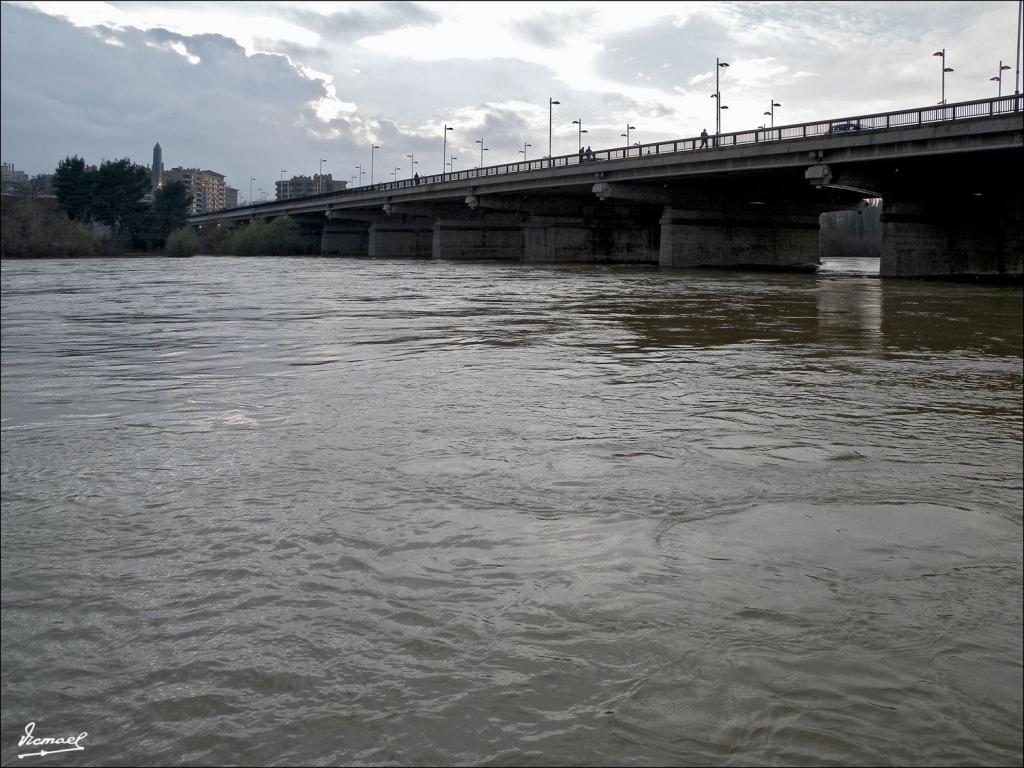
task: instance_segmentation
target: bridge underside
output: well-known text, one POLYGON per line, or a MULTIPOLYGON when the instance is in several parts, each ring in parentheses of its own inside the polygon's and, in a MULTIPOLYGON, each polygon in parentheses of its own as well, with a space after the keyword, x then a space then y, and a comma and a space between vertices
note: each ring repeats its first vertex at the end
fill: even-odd
POLYGON ((882 214, 882 252, 880 272, 883 277, 994 277, 1019 279, 1024 271, 1024 195, 1021 184, 1019 157, 981 157, 971 161, 959 160, 952 164, 906 163, 891 172, 885 181, 882 214))
POLYGON ((952 163, 916 160, 901 163, 834 165, 826 184, 816 185, 797 170, 787 177, 746 175, 741 183, 666 184, 601 182, 548 195, 476 194, 442 204, 394 204, 386 211, 336 211, 322 224, 321 251, 323 255, 378 258, 489 259, 536 263, 578 262, 643 264, 679 268, 712 267, 812 270, 819 266, 819 216, 830 211, 858 209, 870 197, 882 197, 882 277, 1020 277, 1022 270, 1024 197, 1008 170, 1006 155, 981 155, 952 163))
POLYGON ((642 184, 590 184, 555 194, 526 196, 510 194, 467 195, 460 205, 456 200, 442 205, 392 204, 385 211, 333 211, 322 225, 321 254, 381 258, 488 259, 535 263, 575 262, 644 264, 671 267, 733 267, 813 269, 818 265, 819 214, 828 211, 861 207, 863 195, 832 189, 815 190, 795 170, 782 191, 778 180, 748 179, 741 188, 642 184))

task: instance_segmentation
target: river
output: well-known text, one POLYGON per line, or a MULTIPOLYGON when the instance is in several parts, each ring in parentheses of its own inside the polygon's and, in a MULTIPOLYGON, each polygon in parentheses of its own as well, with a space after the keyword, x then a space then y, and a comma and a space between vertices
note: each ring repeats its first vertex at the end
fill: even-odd
POLYGON ((829 261, 817 275, 477 263, 198 257, 181 259, 2 262, 2 756, 4 765, 348 764, 353 765, 1021 765, 1022 753, 1022 287, 878 279, 876 263, 829 261), (18 742, 30 722, 37 737, 87 733, 74 753, 22 760, 18 742))

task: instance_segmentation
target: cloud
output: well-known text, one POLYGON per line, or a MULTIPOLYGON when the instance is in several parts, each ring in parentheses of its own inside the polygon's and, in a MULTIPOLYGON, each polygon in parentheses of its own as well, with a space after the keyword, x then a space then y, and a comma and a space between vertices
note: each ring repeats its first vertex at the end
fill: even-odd
POLYGON ((565 39, 585 31, 594 16, 592 9, 579 9, 568 12, 547 12, 525 19, 515 19, 509 22, 511 27, 528 42, 542 48, 555 48, 564 44, 565 39))
POLYGON ((639 81, 667 92, 678 86, 684 87, 695 80, 702 81, 709 76, 713 83, 716 56, 725 57, 735 45, 730 28, 717 19, 697 14, 680 24, 671 18, 665 18, 649 25, 612 36, 605 43, 604 53, 596 68, 598 73, 609 81, 630 84, 639 81))
POLYGON ((286 8, 283 13, 298 24, 328 40, 332 43, 351 42, 367 37, 394 30, 440 23, 442 16, 413 2, 390 2, 378 5, 365 4, 355 8, 328 14, 297 8, 286 8))
MULTIPOLYGON (((247 54, 234 40, 218 35, 183 36, 163 30, 116 29, 102 25, 82 30, 56 18, 20 8, 5 6, 2 33, 2 153, 32 172, 50 172, 64 155, 79 154, 96 163, 99 159, 126 156, 147 164, 154 143, 161 141, 165 164, 210 168, 226 174, 229 183, 238 187, 273 157, 275 163, 300 164, 296 156, 315 158, 321 154, 323 141, 316 136, 317 110, 338 114, 349 108, 322 81, 305 76, 285 55, 247 54)), ((351 135, 335 134, 334 139, 351 142, 351 135)))

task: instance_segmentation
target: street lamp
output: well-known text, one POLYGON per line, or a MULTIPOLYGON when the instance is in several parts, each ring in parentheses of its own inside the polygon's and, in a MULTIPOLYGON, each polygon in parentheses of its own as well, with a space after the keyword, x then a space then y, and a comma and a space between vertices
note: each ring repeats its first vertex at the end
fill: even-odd
POLYGON ((453 166, 454 160, 458 159, 457 156, 451 156, 448 164, 450 173, 454 173, 454 168, 453 166))
POLYGON ((442 165, 442 181, 444 180, 445 166, 446 164, 445 159, 447 156, 446 142, 447 138, 447 132, 455 130, 453 128, 448 126, 445 123, 443 133, 443 142, 442 165))
POLYGON ((627 139, 626 144, 628 148, 629 144, 630 144, 629 139, 631 130, 635 130, 636 128, 635 126, 631 126, 627 121, 626 131, 624 134, 620 134, 621 137, 625 137, 627 139))
POLYGON ((944 48, 939 51, 934 52, 932 56, 941 57, 942 73, 942 88, 941 92, 942 98, 939 104, 944 106, 946 102, 945 93, 945 75, 948 71, 953 73, 954 69, 945 66, 946 49, 944 48))
POLYGON ((327 159, 320 159, 320 168, 317 187, 319 192, 323 192, 323 182, 322 165, 327 159))
POLYGON ((255 177, 251 177, 250 180, 250 190, 249 201, 250 205, 252 204, 253 196, 253 182, 255 181, 255 177))
POLYGON ((549 152, 548 156, 549 162, 549 166, 553 166, 552 143, 552 125, 553 105, 560 104, 560 102, 552 99, 549 96, 549 152))
POLYGON ((582 150, 582 133, 585 133, 589 131, 582 129, 582 118, 572 121, 572 124, 578 125, 578 148, 582 150))
POLYGON ((531 144, 524 142, 523 149, 518 151, 524 155, 523 159, 525 163, 527 160, 527 154, 526 149, 533 146, 531 144))
POLYGON ((765 115, 770 115, 771 119, 770 126, 772 129, 774 126, 774 108, 782 106, 780 103, 776 102, 772 99, 770 99, 771 105, 770 110, 763 113, 765 115))
POLYGON ((410 159, 410 178, 412 178, 414 174, 414 165, 419 163, 414 158, 414 154, 408 154, 406 157, 410 159))
MULTIPOLYGON (((1020 95, 1020 74, 1021 56, 1022 34, 1024 30, 1022 27, 1022 21, 1024 21, 1024 0, 1019 0, 1018 5, 1018 16, 1016 28, 1017 30, 1017 41, 1015 63, 1015 85, 1014 96, 1020 95)), ((1018 102, 1015 98, 1014 105, 1014 112, 1018 111, 1019 107, 1018 102)))
POLYGON ((1008 65, 1004 65, 1001 59, 998 72, 996 77, 989 78, 992 81, 997 81, 998 85, 998 97, 1002 98, 1001 97, 1001 82, 1002 72, 1012 68, 1008 65))
POLYGON ((718 137, 721 132, 720 128, 721 118, 721 110, 728 108, 721 105, 720 84, 720 80, 719 76, 722 69, 729 67, 728 63, 716 58, 716 92, 710 96, 716 100, 716 131, 715 144, 717 147, 718 141, 718 137))
POLYGON ((374 150, 382 148, 380 146, 375 144, 371 143, 371 167, 370 171, 371 179, 371 187, 374 183, 374 156, 373 154, 374 150))
POLYGON ((484 167, 483 160, 483 151, 489 151, 489 148, 484 147, 484 141, 482 138, 481 140, 477 140, 473 143, 477 143, 481 145, 480 163, 479 167, 482 168, 484 167))
POLYGON ((361 166, 362 165, 355 165, 357 166, 353 166, 359 171, 358 176, 359 186, 362 186, 362 178, 364 174, 364 172, 361 166))

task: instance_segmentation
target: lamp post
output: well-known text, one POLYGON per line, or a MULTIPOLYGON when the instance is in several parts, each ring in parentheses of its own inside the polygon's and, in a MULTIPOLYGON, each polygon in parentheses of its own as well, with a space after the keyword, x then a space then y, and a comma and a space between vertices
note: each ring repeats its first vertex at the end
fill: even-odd
POLYGON ((483 152, 490 150, 484 146, 484 141, 482 138, 481 140, 477 140, 473 143, 477 143, 481 145, 480 162, 479 168, 484 168, 483 159, 483 152))
POLYGON ((322 166, 326 159, 320 159, 320 167, 317 187, 319 192, 323 192, 323 181, 322 166))
POLYGON ((358 176, 359 186, 362 186, 362 179, 364 172, 360 164, 353 167, 355 167, 358 171, 358 176))
POLYGON ((582 129, 582 118, 572 121, 572 124, 578 125, 578 149, 582 149, 582 133, 585 133, 589 131, 582 129))
POLYGON ((526 149, 533 146, 531 144, 524 142, 523 149, 518 151, 524 155, 523 159, 525 163, 527 160, 527 154, 526 149))
POLYGON ((373 154, 374 150, 382 148, 380 146, 375 144, 371 143, 371 167, 370 171, 371 181, 371 187, 374 183, 374 156, 373 154))
POLYGON ((718 145, 718 137, 721 132, 720 128, 721 120, 721 110, 726 109, 721 103, 720 88, 720 71, 725 68, 729 67, 729 63, 716 58, 716 91, 711 97, 716 99, 716 131, 715 144, 718 145))
POLYGON ((459 159, 455 156, 451 156, 448 164, 450 173, 454 173, 454 168, 453 166, 454 160, 459 159))
POLYGON ((408 154, 406 157, 410 159, 410 178, 412 178, 414 174, 414 165, 419 163, 414 158, 414 154, 408 154))
MULTIPOLYGON (((1017 42, 1015 64, 1015 88, 1014 92, 1015 96, 1019 95, 1021 53, 1022 33, 1024 30, 1022 27, 1022 20, 1024 20, 1024 0, 1019 0, 1018 5, 1017 36, 1017 42)), ((1014 112, 1019 109, 1016 98, 1014 104, 1014 112)))
POLYGON ((932 56, 941 57, 942 72, 941 77, 941 97, 940 105, 946 105, 945 90, 945 76, 947 72, 954 72, 953 68, 946 67, 945 63, 946 49, 944 48, 939 51, 934 52, 932 56))
POLYGON ((549 96, 549 152, 548 156, 549 162, 549 166, 553 166, 552 143, 552 125, 553 105, 560 104, 560 102, 552 99, 549 96))
POLYGON ((443 142, 442 165, 442 182, 444 179, 445 169, 447 154, 446 144, 447 136, 447 132, 455 130, 453 128, 448 126, 445 123, 443 133, 443 142))
POLYGON ((635 130, 636 128, 635 126, 631 126, 627 121, 626 132, 619 135, 627 139, 626 144, 628 148, 629 144, 630 144, 629 139, 631 130, 635 130))
POLYGON ((1003 71, 1011 69, 1010 65, 1004 65, 1001 59, 1000 61, 997 76, 990 78, 991 81, 996 81, 998 84, 998 97, 1002 98, 1001 97, 1001 79, 1003 71))
POLYGON ((776 102, 772 99, 770 99, 771 107, 770 105, 770 110, 763 113, 765 115, 769 115, 771 118, 770 127, 773 128, 774 126, 774 108, 782 106, 780 103, 776 102))
POLYGON ((251 176, 250 181, 250 188, 249 201, 250 205, 252 204, 253 196, 253 183, 255 180, 255 178, 251 176))

